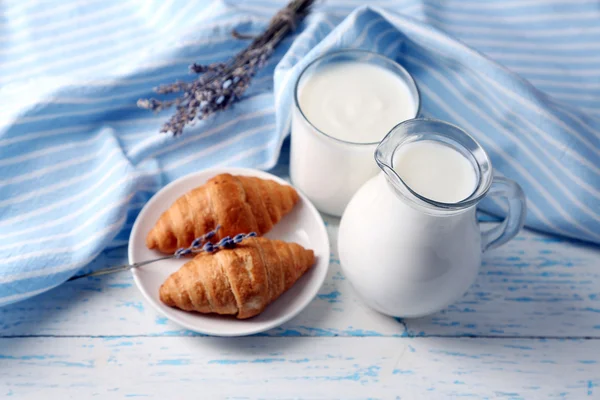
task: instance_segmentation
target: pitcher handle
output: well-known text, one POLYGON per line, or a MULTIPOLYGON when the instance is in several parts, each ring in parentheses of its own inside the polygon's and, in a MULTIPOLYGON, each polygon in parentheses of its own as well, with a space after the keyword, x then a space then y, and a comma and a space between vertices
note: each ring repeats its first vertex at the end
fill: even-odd
POLYGON ((524 193, 521 187, 515 182, 504 177, 494 176, 488 195, 505 197, 508 202, 508 214, 504 220, 497 226, 485 232, 482 232, 482 249, 484 252, 497 247, 507 242, 517 235, 519 231, 524 225, 526 213, 526 201, 524 193))

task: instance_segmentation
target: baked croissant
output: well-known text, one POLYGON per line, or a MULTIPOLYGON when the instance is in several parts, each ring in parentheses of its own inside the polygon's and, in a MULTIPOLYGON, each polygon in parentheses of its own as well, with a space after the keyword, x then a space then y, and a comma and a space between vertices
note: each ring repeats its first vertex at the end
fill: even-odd
POLYGON ((169 276, 160 288, 160 300, 167 305, 188 311, 234 315, 239 319, 246 319, 257 315, 289 288, 315 263, 313 250, 308 250, 297 244, 257 237, 246 239, 234 248, 221 250, 214 253, 201 253, 185 264, 176 272, 169 276))
POLYGON ((237 234, 255 232, 259 235, 264 235, 286 214, 290 212, 299 199, 297 192, 290 186, 279 184, 271 180, 265 180, 254 177, 220 174, 211 179, 204 185, 190 191, 176 200, 161 216, 146 238, 147 248, 156 249, 164 253, 172 253, 179 248, 189 247, 194 239, 214 230, 219 224, 221 228, 217 233, 216 240, 229 236, 233 237, 237 234))

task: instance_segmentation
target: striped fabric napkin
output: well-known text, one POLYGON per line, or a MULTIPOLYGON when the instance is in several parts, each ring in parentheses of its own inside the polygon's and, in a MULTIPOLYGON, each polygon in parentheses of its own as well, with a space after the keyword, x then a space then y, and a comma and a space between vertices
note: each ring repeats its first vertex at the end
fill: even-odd
MULTIPOLYGON (((600 11, 597 0, 438 0, 380 0, 355 10, 362 0, 321 1, 297 31, 282 43, 266 67, 256 77, 244 100, 231 109, 195 126, 177 139, 156 133, 169 113, 155 115, 135 107, 137 98, 151 96, 154 85, 193 78, 187 74, 187 64, 224 61, 247 44, 230 36, 231 28, 250 34, 260 32, 284 2, 271 0, 244 2, 221 0, 216 2, 105 0, 51 2, 9 0, 0 4, 0 305, 21 300, 54 287, 85 267, 105 248, 125 245, 134 219, 146 201, 163 185, 188 173, 216 165, 244 166, 269 169, 277 165, 283 140, 288 133, 292 83, 302 67, 329 48, 352 47, 376 50, 398 61, 414 75, 421 91, 423 114, 453 122, 474 135, 489 152, 497 171, 521 183, 529 199, 528 227, 600 244, 600 11)), ((490 201, 481 206, 486 211, 502 214, 502 204, 490 201)))

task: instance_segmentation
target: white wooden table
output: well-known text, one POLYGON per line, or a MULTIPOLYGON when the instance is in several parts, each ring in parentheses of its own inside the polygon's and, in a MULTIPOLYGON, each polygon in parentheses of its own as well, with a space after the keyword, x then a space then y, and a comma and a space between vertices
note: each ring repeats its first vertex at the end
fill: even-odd
MULTIPOLYGON (((204 337, 182 329, 166 320, 145 304, 128 273, 68 283, 33 299, 0 309, 0 398, 38 399, 141 398, 171 399, 338 398, 348 399, 389 398, 415 399, 464 397, 526 399, 557 398, 600 398, 600 250, 594 247, 524 231, 516 240, 486 255, 477 282, 461 300, 444 311, 427 318, 400 321, 375 313, 362 304, 341 272, 335 247, 332 251, 329 275, 317 298, 299 316, 283 326, 256 337, 226 338, 204 337)), ((125 248, 105 252, 96 262, 102 266, 126 261, 125 248)), ((332 244, 336 242, 338 220, 326 219, 332 244)))

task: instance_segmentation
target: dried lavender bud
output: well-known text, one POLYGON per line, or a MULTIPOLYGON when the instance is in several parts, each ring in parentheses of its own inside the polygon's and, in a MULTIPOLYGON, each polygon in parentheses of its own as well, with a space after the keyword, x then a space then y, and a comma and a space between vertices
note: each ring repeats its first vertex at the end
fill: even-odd
POLYGON ((235 244, 231 239, 229 240, 221 247, 226 248, 228 249, 236 247, 235 246, 235 244))
POLYGON ((222 247, 220 246, 224 246, 227 242, 231 240, 232 239, 228 236, 227 236, 223 238, 217 243, 217 246, 222 247))
POLYGON ((162 102, 153 98, 149 99, 140 99, 136 102, 138 107, 148 109, 154 111, 159 111, 162 107, 162 102))
POLYGON ((189 67, 191 72, 198 73, 202 73, 206 72, 207 68, 207 66, 194 63, 189 67))
POLYGON ((202 73, 210 71, 214 71, 215 72, 224 69, 226 66, 226 64, 220 63, 215 63, 207 65, 203 65, 194 63, 189 67, 191 72, 198 73, 202 73))
POLYGON ((221 225, 217 225, 215 229, 212 231, 211 231, 204 235, 205 240, 211 239, 211 238, 215 236, 217 232, 221 229, 221 225))
POLYGON ((191 84, 181 81, 176 81, 175 83, 167 85, 162 85, 155 88, 154 89, 155 92, 161 94, 173 93, 178 92, 186 91, 190 85, 191 84))
POLYGON ((215 251, 215 247, 212 243, 208 242, 203 247, 203 251, 210 253, 215 251))
POLYGON ((174 254, 176 258, 178 258, 182 257, 191 253, 193 251, 189 248, 180 248, 174 254))

